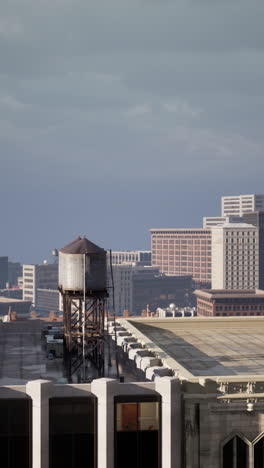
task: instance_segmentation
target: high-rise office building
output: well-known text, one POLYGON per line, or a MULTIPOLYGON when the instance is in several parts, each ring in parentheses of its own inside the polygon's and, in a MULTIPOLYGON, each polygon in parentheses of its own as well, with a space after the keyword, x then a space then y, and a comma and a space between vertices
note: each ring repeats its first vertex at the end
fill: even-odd
POLYGON ((159 268, 161 272, 170 275, 176 275, 181 276, 188 275, 192 276, 193 280, 198 283, 207 284, 211 282, 211 230, 202 228, 194 229, 151 229, 152 266, 159 268))
POLYGON ((58 264, 47 264, 46 263, 39 265, 23 265, 23 299, 31 301, 33 306, 37 306, 37 289, 44 289, 57 290, 58 286, 58 264))
POLYGON ((250 195, 226 196, 221 196, 221 205, 222 209, 221 212, 221 216, 235 216, 233 215, 241 216, 245 213, 260 211, 264 211, 264 194, 258 195, 252 194, 250 195))
POLYGON ((259 287, 260 289, 264 289, 264 211, 258 211, 256 212, 248 213, 244 213, 242 217, 240 218, 244 223, 251 224, 259 228, 259 287))
POLYGON ((54 311, 56 312, 60 310, 60 293, 58 290, 54 289, 49 289, 37 288, 36 293, 36 303, 35 305, 37 309, 43 313, 46 311, 51 312, 49 311, 54 311))
POLYGON ((120 264, 124 263, 133 262, 139 263, 143 265, 151 265, 151 251, 146 251, 132 250, 134 251, 128 250, 130 251, 112 251, 111 253, 112 263, 115 264, 120 264))
POLYGON ((115 309, 115 315, 123 315, 123 311, 128 311, 129 315, 141 315, 142 310, 148 306, 153 312, 159 307, 166 307, 172 302, 181 307, 191 305, 194 301, 193 290, 194 288, 191 276, 168 276, 160 273, 159 268, 155 267, 145 266, 133 263, 124 263, 122 264, 113 265, 114 293, 114 303, 113 300, 113 292, 110 276, 108 280, 109 288, 108 310, 111 316, 115 309))
POLYGON ((224 225, 211 228, 212 236, 212 289, 259 289, 259 232, 258 228, 252 225, 241 223, 231 223, 224 225))
POLYGON ((0 289, 5 289, 8 281, 8 258, 7 256, 3 256, 1 257, 0 258, 0 289))
POLYGON ((218 225, 223 225, 227 223, 233 223, 242 222, 242 220, 240 216, 219 216, 217 217, 203 217, 203 228, 207 229, 218 225))
MULTIPOLYGON (((113 278, 114 288, 113 288, 110 270, 108 274, 109 295, 108 304, 108 310, 111 316, 114 311, 116 315, 122 315, 125 310, 131 315, 135 315, 139 310, 135 310, 134 282, 133 277, 141 273, 141 279, 144 275, 144 279, 157 277, 160 276, 159 269, 149 266, 145 266, 135 263, 123 263, 121 264, 113 264, 112 268, 113 272, 113 278)), ((149 294, 145 294, 145 298, 144 305, 146 306, 148 302, 146 302, 149 294)))
POLYGON ((10 262, 9 260, 8 265, 8 279, 9 287, 16 286, 18 286, 18 278, 22 276, 22 266, 20 263, 16 262, 10 262))
POLYGON ((157 307, 166 308, 170 303, 174 303, 178 307, 194 306, 195 302, 193 292, 193 281, 191 276, 169 276, 162 274, 158 274, 148 269, 138 269, 133 276, 133 315, 141 315, 142 311, 148 307, 151 312, 156 312, 157 307))
POLYGON ((113 276, 113 285, 110 270, 108 274, 109 295, 108 302, 108 311, 111 316, 114 312, 117 315, 122 315, 124 310, 128 310, 132 314, 132 276, 135 268, 135 264, 131 263, 123 263, 121 264, 113 264, 112 268, 113 276))

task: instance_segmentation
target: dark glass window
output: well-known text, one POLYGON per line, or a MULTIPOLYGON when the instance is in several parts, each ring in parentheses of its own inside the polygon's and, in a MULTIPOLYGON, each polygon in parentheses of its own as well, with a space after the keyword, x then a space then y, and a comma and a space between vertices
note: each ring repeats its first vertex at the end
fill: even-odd
POLYGON ((235 436, 225 444, 223 448, 223 468, 248 468, 248 454, 249 456, 248 444, 242 439, 238 436, 235 436))
POLYGON ((264 464, 264 440, 262 437, 254 446, 254 468, 263 468, 264 464))
POLYGON ((67 468, 81 468, 84 466, 87 468, 94 468, 96 461, 96 451, 95 447, 96 441, 96 399, 92 397, 78 397, 76 398, 52 398, 50 401, 50 468, 56 468, 60 467, 67 468))
POLYGON ((126 400, 120 401, 120 397, 115 398, 115 468, 160 468, 160 404, 156 397, 141 397, 139 401, 131 401, 128 396, 126 400))
POLYGON ((1 467, 6 468, 32 468, 32 463, 31 455, 32 451, 32 403, 31 399, 0 399, 0 445, 1 467))

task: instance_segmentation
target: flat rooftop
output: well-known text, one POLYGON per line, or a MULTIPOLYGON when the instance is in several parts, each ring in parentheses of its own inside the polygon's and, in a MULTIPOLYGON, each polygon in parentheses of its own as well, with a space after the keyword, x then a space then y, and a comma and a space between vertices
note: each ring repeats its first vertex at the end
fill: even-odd
MULTIPOLYGON (((46 324, 37 319, 35 320, 8 322, 4 323, 0 320, 0 386, 7 385, 23 385, 32 380, 41 379, 50 380, 57 383, 63 376, 63 359, 58 357, 52 360, 47 359, 47 352, 46 341, 42 334, 42 329, 46 328, 46 324)), ((142 381, 131 367, 125 355, 119 352, 119 370, 120 374, 125 376, 125 380, 128 382, 142 381)), ((106 345, 105 370, 105 377, 116 378, 116 363, 115 348, 111 349, 111 366, 108 365, 108 348, 106 345)), ((87 378, 93 378, 93 367, 87 369, 87 378)), ((52 326, 62 331, 62 328, 58 322, 51 322, 52 326)), ((76 383, 78 376, 76 372, 73 376, 73 382, 76 383)))
POLYGON ((264 290, 258 290, 260 289, 254 290, 232 290, 218 289, 220 290, 212 289, 203 289, 201 290, 195 290, 194 293, 196 296, 201 297, 208 299, 233 298, 263 298, 264 300, 264 290))
POLYGON ((31 301, 24 300, 20 299, 7 297, 1 296, 0 297, 0 303, 31 303, 31 301))
POLYGON ((202 228, 200 227, 198 228, 152 228, 148 230, 151 232, 156 232, 154 231, 165 232, 171 232, 178 231, 182 232, 186 231, 191 233, 194 231, 198 231, 202 233, 211 233, 210 229, 206 228, 202 228))
POLYGON ((205 376, 207 377, 249 375, 264 376, 264 317, 216 317, 208 318, 198 317, 196 318, 166 318, 162 319, 156 318, 133 319, 119 320, 139 341, 160 356, 164 364, 188 378, 205 376))
POLYGON ((5 323, 0 322, 0 385, 13 385, 24 384, 29 381, 42 378, 52 380, 56 382, 63 375, 62 370, 62 359, 55 359, 49 362, 46 358, 47 353, 42 344, 41 333, 42 323, 38 320, 29 320, 25 321, 21 321, 5 323))

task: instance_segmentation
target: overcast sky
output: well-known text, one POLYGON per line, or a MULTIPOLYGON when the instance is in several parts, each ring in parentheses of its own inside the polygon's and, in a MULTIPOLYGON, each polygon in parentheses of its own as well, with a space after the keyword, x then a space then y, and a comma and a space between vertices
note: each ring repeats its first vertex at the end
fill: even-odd
POLYGON ((264 1, 257 0, 3 0, 0 7, 0 126, 1 161, 0 182, 1 209, 0 254, 24 262, 38 262, 47 257, 53 247, 59 248, 79 234, 86 234, 93 241, 106 248, 118 249, 149 248, 149 227, 197 227, 202 225, 202 216, 220 215, 220 198, 221 194, 264 193, 264 134, 263 130, 264 102, 263 88, 264 78, 264 1))

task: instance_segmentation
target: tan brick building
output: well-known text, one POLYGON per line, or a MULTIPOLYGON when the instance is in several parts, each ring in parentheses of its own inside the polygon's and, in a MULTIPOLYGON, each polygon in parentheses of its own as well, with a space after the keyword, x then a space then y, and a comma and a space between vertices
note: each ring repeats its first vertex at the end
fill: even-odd
POLYGON ((190 229, 150 229, 151 235, 152 266, 159 267, 161 272, 170 275, 191 275, 196 282, 209 284, 211 281, 211 233, 210 229, 190 229))
POLYGON ((197 290, 193 293, 197 296, 197 314, 203 316, 255 316, 264 315, 264 290, 211 290, 197 290))

